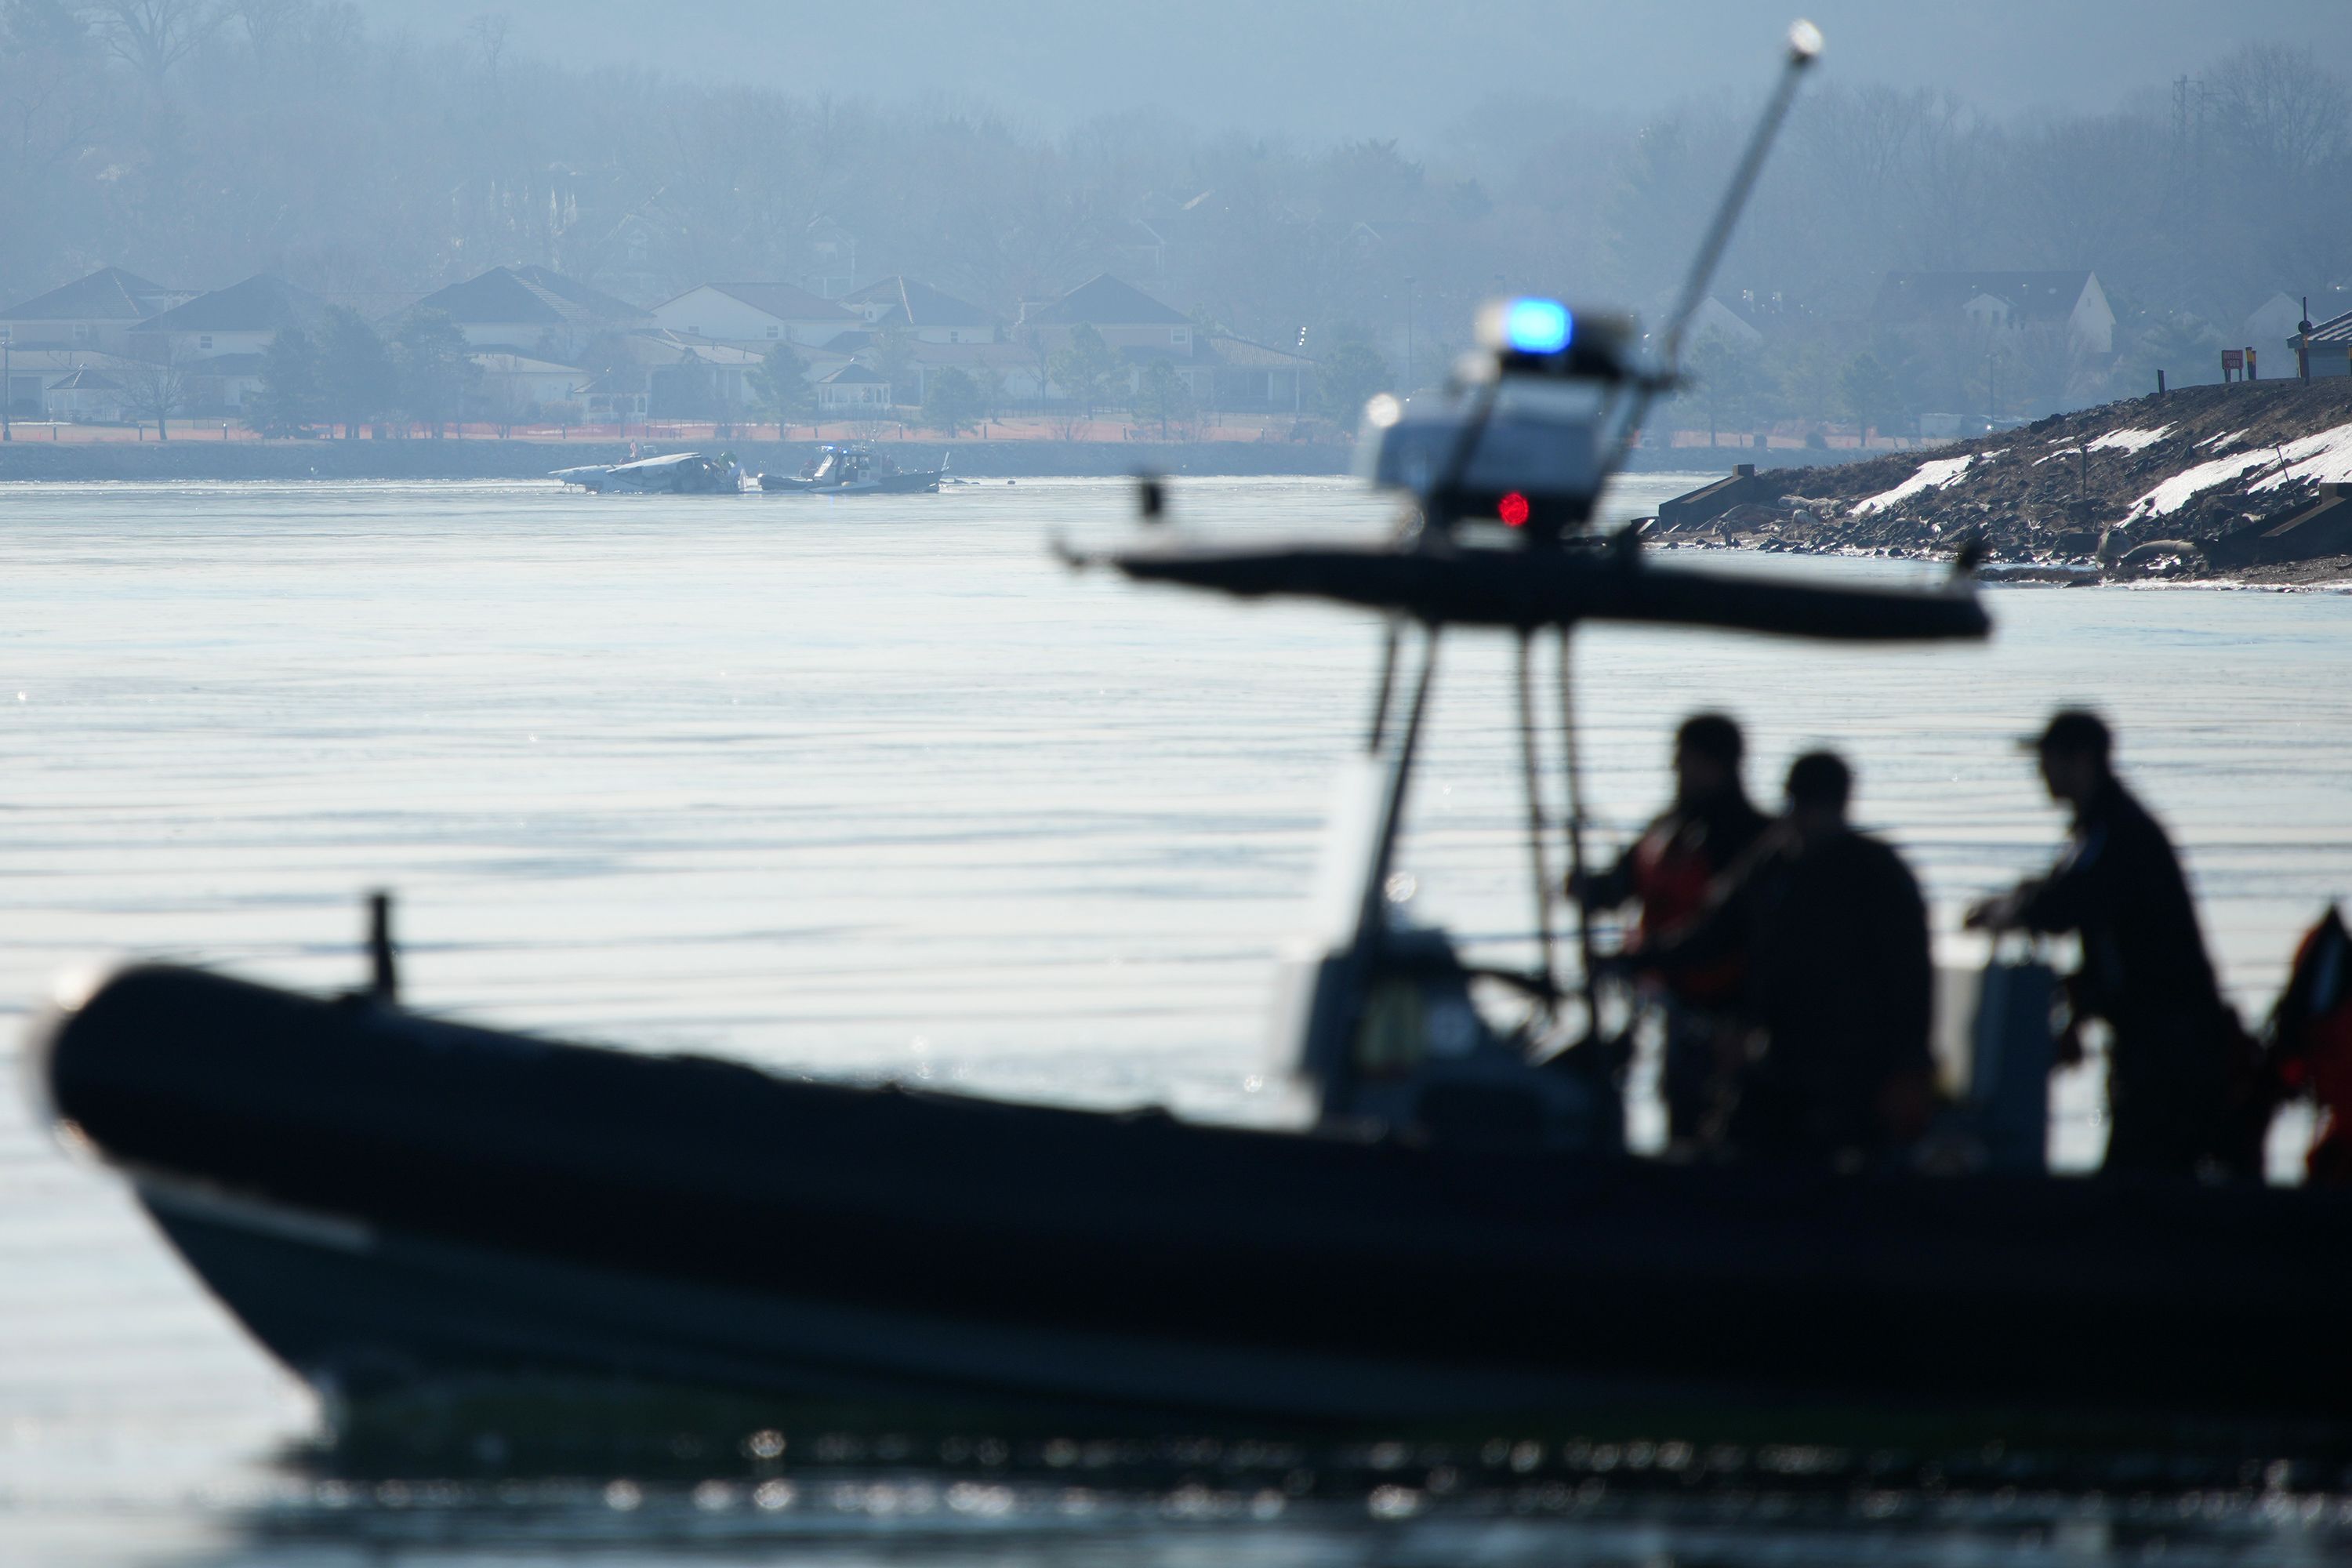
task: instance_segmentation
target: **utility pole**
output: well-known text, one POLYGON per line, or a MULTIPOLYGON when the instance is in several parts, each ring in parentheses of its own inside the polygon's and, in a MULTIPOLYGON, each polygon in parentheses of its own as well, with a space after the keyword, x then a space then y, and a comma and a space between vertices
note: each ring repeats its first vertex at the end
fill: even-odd
POLYGON ((1414 296, 1415 278, 1408 274, 1404 279, 1407 288, 1406 334, 1406 358, 1403 391, 1408 398, 1414 389, 1413 373, 1414 296))

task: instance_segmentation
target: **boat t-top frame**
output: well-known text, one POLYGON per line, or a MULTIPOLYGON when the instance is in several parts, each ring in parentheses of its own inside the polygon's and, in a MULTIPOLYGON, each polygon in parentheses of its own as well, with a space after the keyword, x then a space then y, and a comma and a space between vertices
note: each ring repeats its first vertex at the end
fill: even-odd
POLYGON ((1597 533, 1593 516, 1658 395, 1679 385, 1682 342, 1803 77, 1822 51, 1819 30, 1802 21, 1791 27, 1783 68, 1653 350, 1625 320, 1532 297, 1493 302, 1480 313, 1480 349, 1463 357, 1432 408, 1383 394, 1367 405, 1358 468, 1373 484, 1411 497, 1410 515, 1395 539, 1379 547, 1137 548, 1108 557, 1126 575, 1241 595, 1314 598, 1380 610, 1387 623, 1365 753, 1385 775, 1332 946, 1294 974, 1283 1023, 1297 1069, 1319 1092, 1324 1117, 1601 1145, 1617 1140, 1616 1051, 1601 1048, 1594 937, 1579 900, 1567 899, 1580 968, 1572 989, 1558 974, 1551 815, 1544 802, 1535 644, 1548 631, 1557 645, 1566 868, 1581 877, 1586 815, 1579 764, 1570 634, 1585 620, 1699 626, 1834 640, 1901 641, 1984 638, 1990 626, 1963 568, 1936 592, 1802 583, 1663 568, 1643 558, 1636 531, 1597 533), (1394 911, 1388 889, 1444 632, 1455 626, 1504 628, 1517 638, 1516 685, 1538 969, 1522 974, 1465 964, 1442 933, 1407 927, 1394 911), (1468 1005, 1470 981, 1499 978, 1535 999, 1535 1025, 1505 1037, 1468 1005), (1529 1060, 1531 1040, 1580 1037, 1542 1066, 1529 1060), (1562 1028, 1570 1001, 1580 1001, 1580 1033, 1562 1028), (1406 672, 1409 622, 1422 629, 1406 672))

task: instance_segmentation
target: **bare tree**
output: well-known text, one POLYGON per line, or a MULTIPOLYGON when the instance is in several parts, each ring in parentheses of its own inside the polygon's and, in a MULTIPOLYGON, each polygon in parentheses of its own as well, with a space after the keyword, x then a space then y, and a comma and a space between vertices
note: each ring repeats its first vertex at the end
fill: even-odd
POLYGON ((217 0, 103 0, 92 9, 100 30, 110 50, 138 71, 159 95, 169 73, 192 54, 226 20, 228 13, 217 0))
POLYGON ((2347 95, 2343 79, 2312 62, 2307 51, 2283 44, 2247 44, 2221 63, 2207 79, 2207 92, 2222 132, 2243 156, 2287 178, 2301 178, 2346 149, 2347 132, 2347 95))
POLYGON ((486 67, 494 92, 499 86, 500 63, 505 50, 509 24, 509 17, 504 13, 477 15, 467 26, 486 67))
POLYGON ((135 416, 154 420, 160 440, 168 440, 168 418, 184 411, 194 385, 194 361, 177 342, 168 342, 156 348, 151 355, 135 361, 121 374, 124 382, 126 407, 135 416))

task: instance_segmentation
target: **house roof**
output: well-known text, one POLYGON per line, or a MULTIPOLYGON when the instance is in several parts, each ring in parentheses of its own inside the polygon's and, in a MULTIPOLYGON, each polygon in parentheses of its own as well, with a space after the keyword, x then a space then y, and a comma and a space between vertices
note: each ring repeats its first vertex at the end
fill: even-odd
POLYGON ((861 318, 835 301, 827 300, 791 284, 781 282, 715 282, 698 286, 711 289, 780 321, 855 321, 861 318))
POLYGON ((425 296, 415 308, 439 310, 462 325, 511 324, 551 328, 568 325, 583 327, 642 321, 646 313, 625 302, 544 268, 501 266, 425 296))
POLYGON ((483 352, 471 354, 470 359, 486 372, 499 374, 536 374, 578 375, 579 368, 520 354, 494 352, 483 352))
POLYGON ((12 373, 22 374, 54 372, 67 372, 85 368, 110 367, 125 374, 134 374, 148 363, 131 356, 79 347, 48 346, 20 346, 14 348, 9 362, 12 373))
POLYGON ((763 354, 714 341, 658 329, 629 332, 624 341, 633 358, 643 363, 672 364, 697 361, 709 364, 748 367, 763 363, 763 354))
POLYGON ((919 328, 988 328, 994 324, 987 313, 979 308, 927 284, 895 275, 843 297, 845 303, 863 305, 887 303, 896 308, 880 313, 878 321, 902 321, 919 328))
POLYGON ((603 320, 635 320, 646 318, 647 311, 622 298, 599 289, 547 267, 533 264, 511 268, 515 275, 528 284, 562 299, 603 320))
POLYGON ((849 361, 816 379, 820 384, 887 384, 887 378, 856 361, 849 361))
POLYGON ((294 327, 311 331, 325 321, 329 307, 318 296, 271 275, 260 274, 225 289, 204 294, 145 321, 144 330, 154 332, 225 331, 274 331, 294 327))
POLYGON ((1190 325, 1189 318, 1108 273, 1100 273, 1032 315, 1030 321, 1061 324, 1127 325, 1190 325))
POLYGON ((1307 356, 1223 334, 1212 334, 1204 345, 1206 356, 1220 365, 1237 369, 1297 370, 1308 371, 1315 368, 1315 362, 1307 356))
POLYGON ((51 384, 48 391, 61 391, 121 390, 121 383, 113 377, 96 370, 82 368, 74 371, 59 381, 51 384))
POLYGON ((2017 320, 2061 321, 2070 316, 2085 289, 2095 281, 2095 274, 2086 268, 2057 271, 1891 272, 1885 275, 1869 317, 1874 323, 1899 324, 1938 319, 1957 312, 1981 295, 2001 300, 2017 320))
POLYGON ((2316 324, 2307 336, 2307 345, 2313 347, 2322 346, 2352 345, 2352 310, 2316 324))
POLYGON ((1018 345, 1007 343, 974 342, 946 344, 917 341, 908 345, 909 359, 914 363, 928 366, 1024 366, 1034 363, 1027 350, 1018 345))
POLYGON ((189 296, 186 291, 170 289, 119 268, 109 267, 0 311, 0 320, 141 321, 189 296))

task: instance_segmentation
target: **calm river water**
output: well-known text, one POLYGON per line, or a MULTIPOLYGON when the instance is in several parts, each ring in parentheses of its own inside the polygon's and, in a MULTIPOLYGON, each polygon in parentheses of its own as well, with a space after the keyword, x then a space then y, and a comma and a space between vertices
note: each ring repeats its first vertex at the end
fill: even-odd
MULTIPOLYGON (((1377 640, 1369 617, 1330 608, 1235 605, 1063 570, 1046 541, 1109 542, 1128 528, 1120 487, 1073 481, 978 485, 904 500, 590 498, 534 485, 0 486, 0 1055, 58 974, 124 952, 181 955, 309 988, 355 984, 362 890, 396 889, 408 999, 422 1008, 654 1048, 692 1047, 822 1074, 910 1077, 1000 1093, 1263 1120, 1285 1114, 1261 1045, 1272 951, 1297 922, 1334 772, 1359 735, 1377 640)), ((1534 1502, 1447 1505, 1423 1476, 1335 1502, 1253 1482, 1156 1491, 1003 1483, 902 1454, 783 1472, 783 1490, 719 1478, 353 1482, 311 1451, 320 1415, 198 1289, 112 1182, 57 1152, 12 1093, 0 1096, 0 1562, 520 1564, 593 1546, 596 1560, 1176 1563, 2082 1561, 2169 1547, 2169 1562, 2320 1554, 2347 1539, 2334 1501, 2252 1492, 2189 1508, 2070 1497, 1793 1503, 1746 1483, 1698 1505, 1613 1504, 1605 1482, 1547 1480, 1534 1502)), ((1724 637, 1597 630, 1579 642, 1591 795, 1613 837, 1662 798, 1666 731, 1694 706, 1727 706, 1749 722, 1761 795, 1794 750, 1833 742, 1859 765, 1861 813, 1914 857, 1955 962, 1960 904, 2045 858, 2063 826, 2010 740, 2060 700, 2095 700, 2118 722, 2125 765, 2186 844, 2229 982, 2259 1010, 2300 930, 2352 880, 2352 598, 2332 593, 1995 589, 1996 640, 1977 649, 1829 651, 1724 637)), ((1528 928, 1506 647, 1463 638, 1446 661, 1409 861, 1422 910, 1507 952, 1528 928)), ((1340 482, 1203 480, 1176 489, 1178 525, 1205 533, 1367 533, 1386 509, 1340 482)), ((2087 1160, 2098 1136, 2078 1091, 2061 1145, 2087 1160)), ((1621 516, 1696 481, 1634 480, 1621 516)))

